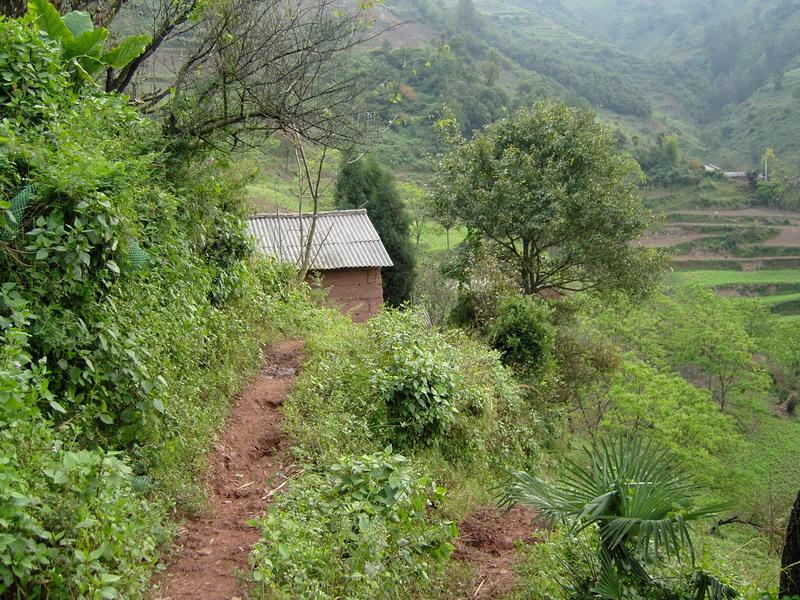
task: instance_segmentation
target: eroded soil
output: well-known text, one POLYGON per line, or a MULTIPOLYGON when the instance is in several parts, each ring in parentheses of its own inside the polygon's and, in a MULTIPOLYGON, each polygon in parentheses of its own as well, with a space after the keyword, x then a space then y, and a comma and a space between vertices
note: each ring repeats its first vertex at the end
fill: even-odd
POLYGON ((227 600, 246 597, 246 590, 241 583, 241 574, 246 571, 249 551, 259 537, 259 530, 246 524, 248 520, 264 514, 272 498, 291 475, 293 469, 285 440, 280 429, 280 406, 290 389, 302 359, 302 342, 288 341, 277 345, 269 351, 264 368, 250 383, 233 405, 225 427, 208 458, 207 484, 208 500, 205 513, 187 520, 181 528, 172 554, 167 560, 168 567, 156 582, 152 597, 156 600, 227 600))
POLYGON ((514 568, 519 559, 519 554, 517 548, 519 544, 533 544, 543 540, 548 530, 534 512, 522 506, 518 506, 506 512, 487 507, 476 510, 458 525, 460 534, 454 554, 455 559, 473 565, 475 570, 474 588, 466 592, 466 598, 499 599, 513 588, 515 581, 514 568))

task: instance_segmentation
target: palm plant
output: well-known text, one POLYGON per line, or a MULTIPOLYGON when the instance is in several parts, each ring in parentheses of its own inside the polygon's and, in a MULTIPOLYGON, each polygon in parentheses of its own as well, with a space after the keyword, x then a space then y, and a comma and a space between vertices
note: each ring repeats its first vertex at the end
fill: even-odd
POLYGON ((694 564, 694 555, 690 522, 717 514, 722 505, 698 505, 696 499, 698 487, 690 481, 682 464, 664 448, 635 436, 624 435, 611 442, 599 440, 586 449, 587 463, 568 462, 564 479, 551 485, 523 472, 512 473, 509 483, 500 494, 500 504, 509 507, 517 503, 527 504, 551 520, 560 520, 570 525, 573 534, 594 527, 598 533, 599 575, 595 580, 594 594, 603 598, 619 598, 623 578, 645 586, 654 584, 644 565, 663 557, 673 557, 688 551, 694 564))

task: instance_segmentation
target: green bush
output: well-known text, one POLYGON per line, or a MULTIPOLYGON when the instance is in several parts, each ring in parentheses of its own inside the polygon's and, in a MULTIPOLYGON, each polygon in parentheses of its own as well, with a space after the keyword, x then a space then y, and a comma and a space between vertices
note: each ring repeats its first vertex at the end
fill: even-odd
POLYGON ((80 450, 63 441, 45 421, 34 420, 9 423, 0 432, 0 595, 12 593, 22 597, 73 598, 130 598, 145 593, 150 573, 158 558, 157 547, 166 537, 159 523, 164 514, 136 490, 136 480, 120 455, 99 450, 80 450))
POLYGON ((438 336, 421 336, 419 331, 408 327, 408 319, 400 313, 388 312, 373 320, 370 325, 379 350, 379 366, 373 377, 373 383, 381 399, 385 402, 389 428, 393 429, 396 442, 403 447, 432 444, 447 433, 457 413, 457 396, 465 391, 459 384, 460 380, 456 369, 450 360, 452 349, 438 336))
POLYGON ((32 361, 25 329, 32 317, 26 308, 26 304, 9 283, 3 289, 3 303, 7 311, 0 321, 0 596, 63 598, 119 598, 134 597, 143 593, 157 557, 156 546, 165 538, 159 522, 164 514, 137 491, 131 468, 119 453, 80 449, 72 440, 77 433, 73 427, 54 428, 38 409, 43 403, 60 412, 65 410, 49 390, 46 360, 32 361))
POLYGON ((261 523, 262 539, 253 550, 254 578, 261 593, 267 597, 330 599, 344 597, 356 599, 391 598, 407 598, 410 589, 428 584, 442 569, 453 548, 452 542, 457 532, 454 525, 440 516, 437 509, 444 497, 444 490, 413 471, 403 456, 392 454, 391 447, 381 452, 355 457, 344 457, 327 471, 307 475, 273 506, 261 523))
POLYGON ((302 458, 311 462, 345 453, 376 451, 388 445, 403 446, 411 453, 426 447, 454 464, 534 464, 538 458, 540 441, 544 428, 536 410, 527 397, 523 397, 510 371, 501 364, 496 353, 458 331, 445 333, 428 327, 421 316, 411 311, 387 311, 364 326, 355 327, 340 316, 331 314, 331 320, 315 332, 308 344, 306 365, 284 407, 286 425, 297 441, 297 451, 302 458))
POLYGON ((42 38, 32 29, 17 21, 5 20, 0 25, 0 64, 3 68, 3 76, 0 82, 0 107, 5 117, 28 126, 38 125, 42 120, 54 117, 69 99, 68 90, 68 76, 61 61, 60 51, 57 45, 42 38))
POLYGON ((515 296, 502 300, 498 308, 496 317, 489 328, 489 339, 492 346, 500 352, 504 363, 521 371, 531 371, 539 369, 547 363, 551 355, 555 331, 548 320, 549 311, 543 303, 528 296, 515 296))

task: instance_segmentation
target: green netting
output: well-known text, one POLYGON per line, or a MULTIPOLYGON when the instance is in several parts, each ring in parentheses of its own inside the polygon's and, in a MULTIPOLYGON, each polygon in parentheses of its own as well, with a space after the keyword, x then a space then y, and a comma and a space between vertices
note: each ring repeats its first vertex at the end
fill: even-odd
POLYGON ((140 493, 147 491, 151 488, 153 484, 153 480, 150 476, 143 475, 131 477, 132 488, 136 491, 140 493))
POLYGON ((22 220, 24 213, 30 202, 35 197, 35 188, 31 185, 27 185, 11 200, 9 210, 14 220, 8 219, 5 231, 0 232, 0 236, 4 239, 8 239, 16 233, 22 220))
POLYGON ((132 268, 137 269, 146 266, 149 261, 149 254, 143 249, 142 249, 137 240, 131 240, 128 246, 127 253, 127 261, 132 268))

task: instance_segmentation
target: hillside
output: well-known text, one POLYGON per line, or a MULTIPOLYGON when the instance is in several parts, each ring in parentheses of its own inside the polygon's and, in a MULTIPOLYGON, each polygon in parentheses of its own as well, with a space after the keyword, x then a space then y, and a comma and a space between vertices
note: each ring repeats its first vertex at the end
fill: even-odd
POLYGON ((772 600, 800 596, 800 190, 793 159, 793 98, 800 95, 800 68, 787 57, 779 80, 763 70, 771 52, 752 23, 793 31, 793 3, 743 4, 732 19, 678 1, 656 4, 567 0, 403 1, 368 6, 331 0, 180 2, 70 0, 69 7, 31 0, 26 15, 0 7, 0 598, 63 600, 340 600, 772 600), (743 43, 728 71, 719 65, 720 24, 743 43), (758 167, 765 144, 764 172, 730 173, 699 161, 711 156, 746 169, 758 167), (391 28, 385 37, 369 38, 369 24, 391 28))
MULTIPOLYGON (((495 62, 501 67, 497 85, 508 94, 508 107, 527 104, 536 96, 556 96, 594 110, 626 136, 653 140, 658 133, 676 133, 689 155, 702 161, 723 162, 731 168, 754 169, 768 146, 792 164, 800 163, 800 146, 789 117, 797 107, 793 69, 798 67, 800 6, 787 0, 764 3, 717 2, 713 5, 684 2, 605 2, 597 0, 477 0, 468 16, 458 15, 459 7, 469 2, 438 6, 424 0, 388 2, 384 10, 407 22, 406 35, 393 34, 388 42, 408 48, 423 40, 437 46, 449 45, 457 53, 460 47, 478 70, 485 70, 486 62, 495 62)), ((446 94, 435 96, 440 106, 446 94)))

